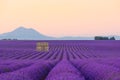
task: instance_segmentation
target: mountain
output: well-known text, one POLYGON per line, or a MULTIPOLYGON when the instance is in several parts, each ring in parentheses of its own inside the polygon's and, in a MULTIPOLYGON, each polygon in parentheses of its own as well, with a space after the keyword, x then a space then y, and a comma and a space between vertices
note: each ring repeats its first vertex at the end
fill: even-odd
POLYGON ((53 37, 45 36, 43 35, 31 28, 29 29, 22 27, 20 27, 11 32, 5 33, 0 35, 0 39, 12 39, 25 40, 40 40, 38 39, 43 40, 45 39, 46 40, 52 39, 50 40, 55 39, 53 37))
POLYGON ((29 28, 20 27, 10 32, 6 33, 0 34, 0 39, 12 39, 25 40, 92 40, 95 38, 91 37, 71 37, 71 36, 56 38, 57 37, 52 37, 44 35, 31 28, 27 29, 29 28))
POLYGON ((68 36, 64 36, 66 37, 61 37, 57 39, 59 40, 94 40, 94 37, 76 37, 68 36))

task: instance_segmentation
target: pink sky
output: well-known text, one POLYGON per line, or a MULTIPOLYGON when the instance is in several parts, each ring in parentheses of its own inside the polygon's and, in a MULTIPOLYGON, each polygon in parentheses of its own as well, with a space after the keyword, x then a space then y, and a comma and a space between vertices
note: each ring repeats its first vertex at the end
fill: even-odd
POLYGON ((11 31, 20 26, 24 26, 27 28, 33 28, 40 32, 40 33, 51 36, 85 36, 104 35, 120 35, 120 0, 0 0, 0 34, 2 33, 11 31))

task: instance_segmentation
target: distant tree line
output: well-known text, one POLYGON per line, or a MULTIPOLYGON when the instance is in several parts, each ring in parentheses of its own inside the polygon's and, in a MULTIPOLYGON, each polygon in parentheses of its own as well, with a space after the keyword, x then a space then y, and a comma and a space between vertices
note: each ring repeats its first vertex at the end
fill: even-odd
POLYGON ((1 39, 4 40, 19 40, 17 39, 1 39))
POLYGON ((95 40, 115 40, 115 37, 109 37, 111 38, 107 37, 97 36, 95 36, 95 40))

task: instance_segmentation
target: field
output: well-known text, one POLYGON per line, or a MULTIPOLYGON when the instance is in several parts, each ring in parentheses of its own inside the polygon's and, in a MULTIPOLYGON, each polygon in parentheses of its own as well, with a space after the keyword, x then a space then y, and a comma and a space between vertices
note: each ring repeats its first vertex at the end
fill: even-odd
POLYGON ((22 41, 16 40, 11 40, 6 41, 2 40, 0 42, 0 80, 120 80, 120 41, 115 41, 111 40, 107 41, 108 40, 98 41, 94 41, 80 40, 82 41, 77 40, 73 40, 69 41, 65 40, 57 41, 53 40, 49 41, 30 41, 20 40, 22 41), (49 44, 49 51, 37 51, 36 48, 36 44, 39 42, 48 42, 49 44))

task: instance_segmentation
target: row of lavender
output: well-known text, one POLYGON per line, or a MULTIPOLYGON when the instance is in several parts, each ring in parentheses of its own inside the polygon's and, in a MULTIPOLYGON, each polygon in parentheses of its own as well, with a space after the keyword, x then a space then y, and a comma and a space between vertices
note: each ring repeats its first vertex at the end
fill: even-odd
POLYGON ((36 42, 40 42, 38 41, 0 41, 0 80, 120 80, 120 60, 119 55, 120 41, 73 41, 48 41, 50 45, 50 51, 48 52, 38 52, 35 50, 36 46, 35 47, 36 42))
POLYGON ((75 59, 81 59, 96 58, 113 57, 118 57, 120 56, 119 51, 120 53, 120 41, 42 41, 44 42, 48 42, 50 47, 49 52, 40 52, 36 51, 36 43, 39 42, 43 42, 41 41, 0 41, 0 59, 6 60, 7 59, 22 59, 20 60, 26 59, 43 60, 61 60, 63 59, 63 55, 66 55, 66 59, 70 60, 75 59))
POLYGON ((20 60, 14 61, 16 60, 6 61, 0 62, 0 80, 120 80, 120 64, 116 64, 120 62, 120 58, 116 59, 114 57, 113 61, 108 61, 112 59, 107 59, 103 60, 101 59, 97 59, 75 60, 69 61, 65 59, 58 62, 56 61, 40 61, 42 60, 35 61, 31 60, 33 61, 27 60, 29 61, 24 62, 24 60, 20 60))

